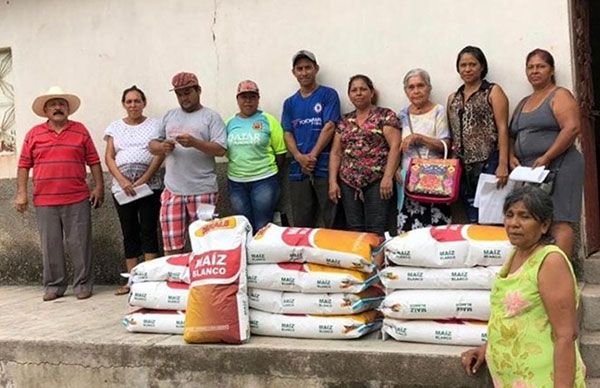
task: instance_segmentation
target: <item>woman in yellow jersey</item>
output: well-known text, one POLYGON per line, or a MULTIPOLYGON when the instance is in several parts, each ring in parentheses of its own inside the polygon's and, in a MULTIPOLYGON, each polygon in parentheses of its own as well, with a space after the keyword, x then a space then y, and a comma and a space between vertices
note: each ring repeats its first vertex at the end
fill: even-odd
POLYGON ((505 226, 510 241, 515 247, 514 253, 500 271, 492 287, 491 300, 491 314, 488 326, 488 344, 463 352, 461 362, 467 374, 472 376, 486 360, 495 387, 585 387, 584 368, 577 345, 577 320, 576 315, 579 293, 571 264, 563 252, 556 246, 551 244, 549 234, 553 213, 552 199, 538 187, 525 186, 517 189, 507 196, 504 204, 505 226))

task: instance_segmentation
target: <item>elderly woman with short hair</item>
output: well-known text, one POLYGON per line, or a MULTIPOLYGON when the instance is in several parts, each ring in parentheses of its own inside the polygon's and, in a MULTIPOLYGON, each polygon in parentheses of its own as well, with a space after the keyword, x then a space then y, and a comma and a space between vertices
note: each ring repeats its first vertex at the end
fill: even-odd
MULTIPOLYGON (((444 146, 450 147, 450 136, 445 109, 442 105, 433 103, 430 99, 430 95, 432 88, 429 74, 425 70, 417 68, 409 71, 405 76, 403 81, 405 93, 411 104, 401 110, 398 115, 402 128, 402 142, 400 148, 402 157, 401 164, 403 172, 407 171, 411 158, 443 158, 444 146)), ((398 223, 398 228, 400 232, 428 226, 443 225, 451 223, 450 209, 448 205, 440 204, 430 204, 420 203, 409 198, 405 198, 403 204, 399 210, 398 223)), ((398 180, 403 181, 399 175, 398 180)))

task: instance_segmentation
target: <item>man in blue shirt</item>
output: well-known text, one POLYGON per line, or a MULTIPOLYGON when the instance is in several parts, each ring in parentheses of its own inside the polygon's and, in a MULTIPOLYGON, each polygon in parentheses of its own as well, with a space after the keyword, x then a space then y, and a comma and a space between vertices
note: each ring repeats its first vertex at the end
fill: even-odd
POLYGON ((285 100, 281 120, 284 131, 284 137, 287 148, 293 157, 289 170, 291 208, 294 226, 303 227, 316 227, 320 215, 323 227, 332 227, 335 215, 336 207, 328 198, 328 169, 330 146, 336 124, 340 119, 340 103, 338 95, 334 89, 316 83, 316 76, 319 70, 315 55, 308 50, 301 50, 294 55, 292 72, 298 81, 300 88, 297 92, 285 100))

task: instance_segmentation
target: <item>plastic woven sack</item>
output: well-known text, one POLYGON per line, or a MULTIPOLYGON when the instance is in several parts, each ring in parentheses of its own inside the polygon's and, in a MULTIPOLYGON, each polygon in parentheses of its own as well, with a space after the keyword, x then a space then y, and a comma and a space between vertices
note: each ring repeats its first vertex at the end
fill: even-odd
POLYGON ((358 338, 381 327, 382 317, 376 310, 354 315, 336 316, 302 315, 291 315, 275 314, 252 309, 250 311, 250 323, 252 333, 258 335, 282 337, 326 339, 349 339, 358 338))
POLYGON ((307 314, 330 315, 346 315, 359 313, 377 308, 385 296, 381 289, 373 287, 357 294, 345 293, 317 294, 309 294, 253 289, 249 289, 249 304, 250 308, 273 313, 284 314, 307 314))
POLYGON ((253 288, 282 291, 309 293, 358 293, 378 282, 378 276, 375 272, 370 274, 354 270, 307 263, 278 263, 274 264, 256 264, 248 265, 248 285, 253 288))
POLYGON ((246 281, 246 245, 252 230, 248 220, 242 216, 233 216, 207 222, 197 221, 190 225, 189 230, 194 255, 190 256, 190 291, 186 314, 184 333, 184 340, 189 343, 213 343, 217 342, 234 343, 242 343, 248 340, 250 333, 249 329, 246 281))
POLYGON ((386 289, 480 289, 489 290, 497 274, 502 267, 501 266, 462 268, 455 269, 435 268, 409 267, 401 266, 388 266, 380 271, 379 275, 382 283, 386 289))
POLYGON ((398 341, 453 345, 476 346, 481 345, 487 342, 487 322, 478 321, 456 320, 441 321, 423 320, 399 320, 388 318, 384 318, 382 331, 398 341))
POLYGON ((372 250, 380 244, 381 240, 377 235, 370 233, 364 233, 327 229, 319 229, 287 227, 280 227, 274 224, 268 224, 256 234, 248 246, 248 264, 289 262, 312 263, 336 267, 354 269, 362 272, 371 273, 375 268, 372 256, 372 250))
POLYGON ((177 334, 181 335, 183 332, 185 316, 185 311, 162 310, 140 309, 131 312, 125 316, 122 323, 128 331, 132 332, 149 333, 172 334, 177 334))
POLYGON ((396 290, 386 296, 381 305, 380 309, 386 317, 398 319, 463 319, 488 320, 490 315, 490 291, 478 290, 396 290))
POLYGON ((158 281, 156 282, 141 282, 132 284, 129 296, 129 305, 151 309, 174 310, 185 310, 187 305, 189 290, 189 285, 185 283, 158 281))
POLYGON ((450 225, 448 226, 430 227, 412 230, 395 237, 387 242, 385 246, 385 255, 387 260, 393 264, 414 267, 447 268, 463 268, 477 266, 498 266, 503 264, 514 250, 503 227, 483 225, 450 225))

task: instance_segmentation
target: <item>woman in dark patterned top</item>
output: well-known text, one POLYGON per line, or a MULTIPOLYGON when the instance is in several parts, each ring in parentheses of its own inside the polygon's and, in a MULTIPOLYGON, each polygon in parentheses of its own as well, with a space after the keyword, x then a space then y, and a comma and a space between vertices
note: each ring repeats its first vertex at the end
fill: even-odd
POLYGON ((385 233, 388 218, 389 202, 393 194, 393 179, 399 163, 399 149, 401 133, 396 115, 392 110, 374 105, 376 93, 372 82, 366 75, 354 75, 350 80, 348 87, 349 99, 356 109, 344 115, 338 125, 334 136, 329 165, 329 197, 335 204, 341 198, 346 217, 348 230, 372 232, 381 236, 385 233))
POLYGON ((508 100, 500 85, 488 82, 485 78, 488 71, 487 61, 481 49, 471 46, 467 46, 458 53, 456 64, 456 68, 464 84, 454 93, 449 96, 447 105, 448 119, 453 139, 453 150, 461 160, 464 170, 461 180, 461 197, 465 203, 469 222, 474 223, 478 222, 478 209, 472 206, 480 173, 495 174, 498 180, 498 187, 504 186, 508 179, 508 100))

